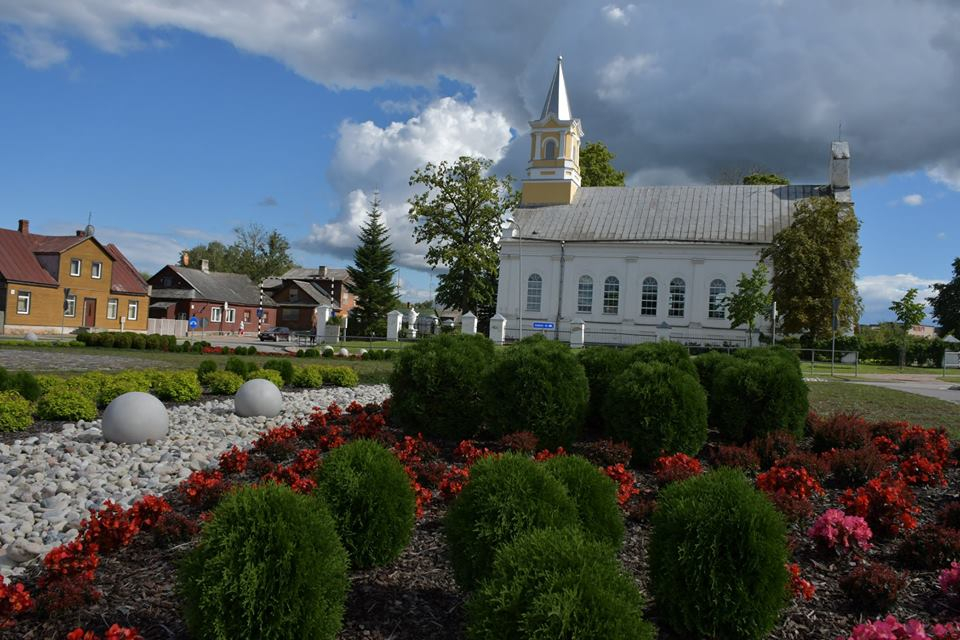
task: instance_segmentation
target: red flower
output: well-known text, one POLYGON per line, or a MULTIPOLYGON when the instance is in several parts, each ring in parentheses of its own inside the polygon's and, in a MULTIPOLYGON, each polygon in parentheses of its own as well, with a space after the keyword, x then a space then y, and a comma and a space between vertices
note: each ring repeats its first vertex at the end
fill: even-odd
POLYGON ((152 527, 156 524, 163 513, 172 511, 171 505, 162 497, 151 495, 147 495, 142 498, 131 506, 129 512, 135 525, 140 529, 148 529, 152 527))
POLYGON ((794 597, 801 597, 805 600, 809 600, 813 598, 816 590, 813 584, 800 576, 800 568, 798 564, 794 563, 785 565, 790 575, 790 590, 794 597))
POLYGON ((11 627, 15 625, 14 617, 27 611, 34 606, 32 599, 23 584, 18 583, 14 584, 7 584, 2 576, 0 576, 0 629, 11 627))
POLYGON ((699 461, 683 453, 677 453, 671 456, 662 456, 656 459, 653 466, 654 473, 660 485, 665 485, 677 481, 681 481, 696 475, 702 474, 702 467, 699 461))
POLYGON ((98 511, 90 509, 90 520, 83 520, 80 524, 80 537, 86 542, 95 545, 104 551, 111 551, 127 545, 139 530, 139 526, 131 512, 127 512, 118 504, 108 500, 104 503, 104 507, 98 511))
POLYGON ((850 514, 864 517, 874 532, 893 536, 898 534, 902 529, 909 530, 916 526, 915 514, 919 513, 919 508, 914 505, 914 496, 904 481, 898 478, 894 479, 889 471, 884 471, 880 476, 871 480, 855 491, 848 489, 840 496, 839 501, 850 514))
POLYGON ((225 473, 242 473, 246 469, 249 459, 249 454, 234 445, 231 449, 220 454, 219 459, 219 469, 225 473))
POLYGON ((439 488, 441 494, 445 500, 450 500, 460 493, 465 485, 469 480, 470 475, 469 468, 452 465, 447 473, 440 479, 439 488))
POLYGON ((633 473, 627 469, 622 463, 600 468, 604 473, 618 484, 618 503, 622 506, 628 502, 632 496, 639 494, 639 490, 635 486, 635 477, 633 473))

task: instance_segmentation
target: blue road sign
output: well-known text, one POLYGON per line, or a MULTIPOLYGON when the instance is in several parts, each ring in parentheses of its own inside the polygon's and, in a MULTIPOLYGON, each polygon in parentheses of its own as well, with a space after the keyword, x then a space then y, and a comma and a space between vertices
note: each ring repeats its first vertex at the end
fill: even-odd
POLYGON ((533 328, 538 329, 555 329, 555 323, 549 322, 533 322, 532 324, 533 328))
POLYGON ((196 316, 192 316, 189 320, 189 321, 188 325, 190 329, 194 329, 198 328, 199 324, 199 320, 196 316))
POLYGON ((256 312, 256 316, 259 318, 263 318, 264 314, 264 310, 262 308, 258 308, 256 312))

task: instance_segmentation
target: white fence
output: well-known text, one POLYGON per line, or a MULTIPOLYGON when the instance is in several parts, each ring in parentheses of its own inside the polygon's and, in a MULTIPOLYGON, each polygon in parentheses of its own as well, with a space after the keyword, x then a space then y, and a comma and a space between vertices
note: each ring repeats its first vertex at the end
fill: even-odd
POLYGON ((173 335, 179 338, 183 338, 187 336, 188 326, 188 321, 184 319, 148 318, 147 334, 173 335))
POLYGON ((949 368, 955 368, 960 369, 960 352, 944 352, 943 363, 944 377, 946 377, 946 370, 949 368))

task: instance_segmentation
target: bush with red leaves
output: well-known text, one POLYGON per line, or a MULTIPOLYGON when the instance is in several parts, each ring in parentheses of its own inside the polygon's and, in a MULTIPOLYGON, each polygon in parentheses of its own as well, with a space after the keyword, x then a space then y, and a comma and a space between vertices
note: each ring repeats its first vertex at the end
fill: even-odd
POLYGON ((922 526, 911 533, 900 545, 897 551, 898 558, 908 566, 920 569, 937 569, 947 565, 952 561, 960 559, 960 531, 931 523, 922 526))
POLYGON ((851 602, 857 611, 865 611, 875 613, 883 612, 895 605, 900 590, 907 584, 905 578, 890 567, 881 563, 870 563, 858 566, 840 579, 839 584, 841 590, 851 602))
POLYGON ((628 503, 631 497, 639 493, 639 489, 635 486, 636 480, 635 475, 622 464, 606 466, 602 469, 605 474, 617 483, 618 489, 618 503, 622 506, 628 503))
POLYGON ((895 443, 899 443, 904 432, 912 427, 911 423, 904 421, 880 421, 870 424, 871 434, 874 438, 881 437, 886 437, 895 443))
POLYGON ((438 488, 444 500, 451 500, 458 495, 469 480, 470 475, 469 468, 452 465, 444 476, 440 479, 438 488))
POLYGON ((479 459, 491 454, 490 450, 485 447, 482 449, 478 448, 472 440, 462 440, 454 450, 453 453, 454 458, 465 462, 468 467, 479 459))
POLYGON ((827 509, 806 532, 813 539, 821 553, 831 552, 841 554, 850 551, 867 551, 871 546, 869 541, 872 537, 872 532, 864 518, 857 516, 850 516, 837 509, 827 509))
POLYGON ((153 527, 164 513, 172 511, 172 506, 162 497, 151 495, 147 495, 134 503, 128 511, 139 530, 147 530, 153 527))
POLYGON ((375 439, 379 436, 386 425, 383 415, 379 413, 370 414, 362 410, 353 414, 349 426, 349 430, 352 437, 357 438, 364 438, 375 439))
POLYGON ((286 466, 278 465, 274 470, 262 478, 262 482, 274 482, 278 484, 284 484, 290 487, 294 492, 304 494, 310 494, 316 487, 316 481, 311 478, 302 476, 291 466, 286 466))
POLYGON ((818 452, 825 452, 834 449, 858 449, 870 442, 872 435, 869 424, 860 416, 852 414, 838 413, 812 426, 813 440, 813 451, 818 452))
POLYGON ((801 577, 799 564, 791 563, 786 565, 790 577, 789 586, 789 590, 794 598, 801 598, 804 600, 811 600, 815 594, 816 590, 813 584, 809 581, 801 577))
MULTIPOLYGON (((113 624, 106 632, 102 640, 143 640, 143 636, 141 636, 136 628, 131 628, 121 627, 117 624, 113 624)), ((66 640, 101 640, 100 636, 96 635, 93 631, 86 631, 82 628, 76 628, 66 636, 66 640)))
POLYGON ((249 459, 249 454, 234 445, 232 448, 221 453, 219 457, 219 469, 225 473, 243 473, 247 466, 249 459))
POLYGON ((808 499, 815 494, 820 495, 824 494, 824 489, 806 469, 789 467, 774 466, 769 471, 759 474, 755 480, 758 488, 769 494, 785 494, 791 497, 801 499, 808 499))
POLYGON ((297 448, 296 441, 299 435, 297 430, 288 426, 278 426, 259 434, 259 438, 253 443, 253 451, 264 455, 274 462, 281 462, 293 455, 297 448))
POLYGON ((222 473, 216 470, 200 470, 194 472, 185 480, 180 483, 178 490, 188 503, 202 510, 207 510, 213 507, 230 488, 230 484, 224 481, 222 473))
POLYGON ((719 445, 710 452, 710 462, 715 467, 726 467, 752 471, 760 470, 760 459, 756 452, 751 448, 745 446, 725 445, 719 445))
POLYGON ((930 459, 922 453, 913 453, 901 462, 899 469, 899 477, 912 486, 946 486, 946 481, 943 472, 942 464, 930 459))
POLYGON ((139 530, 139 526, 130 512, 124 510, 122 506, 108 499, 101 510, 90 509, 90 519, 81 521, 79 538, 89 545, 94 545, 105 553, 128 545, 139 530))
POLYGON ((34 604, 30 595, 22 583, 15 583, 7 584, 3 576, 0 576, 0 630, 14 626, 16 624, 15 617, 23 614, 33 608, 34 604))
POLYGON ((898 443, 899 437, 896 441, 884 435, 873 436, 872 443, 875 448, 887 463, 891 463, 896 461, 899 455, 900 448, 898 443))
POLYGON ((915 499, 907 484, 899 479, 895 479, 889 471, 884 471, 876 478, 872 479, 856 490, 848 489, 840 496, 839 501, 849 514, 861 516, 866 519, 875 535, 895 536, 902 530, 910 530, 917 526, 915 516, 920 510, 915 505, 915 499))
POLYGON ((522 431, 505 435, 499 441, 502 446, 509 450, 524 453, 531 453, 536 450, 539 440, 535 434, 529 431, 522 431))
POLYGON ((672 482, 681 481, 702 473, 702 467, 699 461, 681 452, 670 456, 661 456, 654 461, 653 470, 657 481, 662 487, 672 482))
POLYGON ((628 465, 632 456, 632 449, 627 442, 614 443, 612 439, 605 439, 596 441, 573 444, 573 452, 584 457, 595 465, 603 467, 620 464, 628 465))
POLYGON ((760 460, 760 469, 769 469, 777 460, 797 451, 797 443, 796 439, 792 434, 782 431, 773 431, 762 437, 756 438, 748 444, 757 454, 760 460))
POLYGON ((900 440, 900 456, 905 457, 914 454, 919 454, 931 461, 944 465, 949 465, 951 449, 950 441, 943 428, 933 429, 914 425, 902 432, 900 440))
POLYGON ((196 522, 179 513, 171 511, 162 514, 151 532, 154 541, 160 548, 167 548, 190 539, 199 532, 199 527, 196 522))
POLYGON ((798 450, 776 460, 773 466, 780 467, 791 467, 797 469, 805 469, 808 473, 819 481, 829 472, 829 465, 827 460, 822 456, 806 451, 798 450))
POLYGON ((99 564, 98 547, 94 544, 89 544, 78 538, 72 541, 51 549, 43 559, 44 571, 37 582, 43 593, 42 600, 43 608, 48 611, 55 611, 77 607, 99 598, 100 594, 93 586, 93 582, 96 568, 99 564))
POLYGON ((534 454, 533 459, 538 462, 542 462, 555 457, 568 455, 562 445, 552 452, 548 449, 544 449, 534 454))
POLYGON ((857 487, 878 476, 887 466, 887 462, 876 448, 872 444, 856 449, 842 449, 830 451, 824 454, 824 458, 827 463, 832 474, 835 485, 841 488, 857 487))

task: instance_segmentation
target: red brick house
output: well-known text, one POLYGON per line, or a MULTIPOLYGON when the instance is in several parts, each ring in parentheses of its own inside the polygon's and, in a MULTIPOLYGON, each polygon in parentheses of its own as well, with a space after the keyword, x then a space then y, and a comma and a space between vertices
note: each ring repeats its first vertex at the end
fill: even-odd
POLYGON ((300 281, 309 283, 319 288, 334 303, 337 315, 345 318, 356 305, 356 297, 347 290, 347 284, 353 283, 346 269, 321 266, 317 269, 301 268, 294 268, 285 273, 278 279, 271 279, 271 292, 277 290, 286 281, 300 281))
POLYGON ((334 314, 340 311, 338 303, 332 299, 320 283, 313 281, 282 279, 279 285, 275 285, 270 288, 270 296, 276 303, 280 326, 287 327, 295 331, 315 331, 315 326, 318 306, 323 305, 330 306, 334 314))

